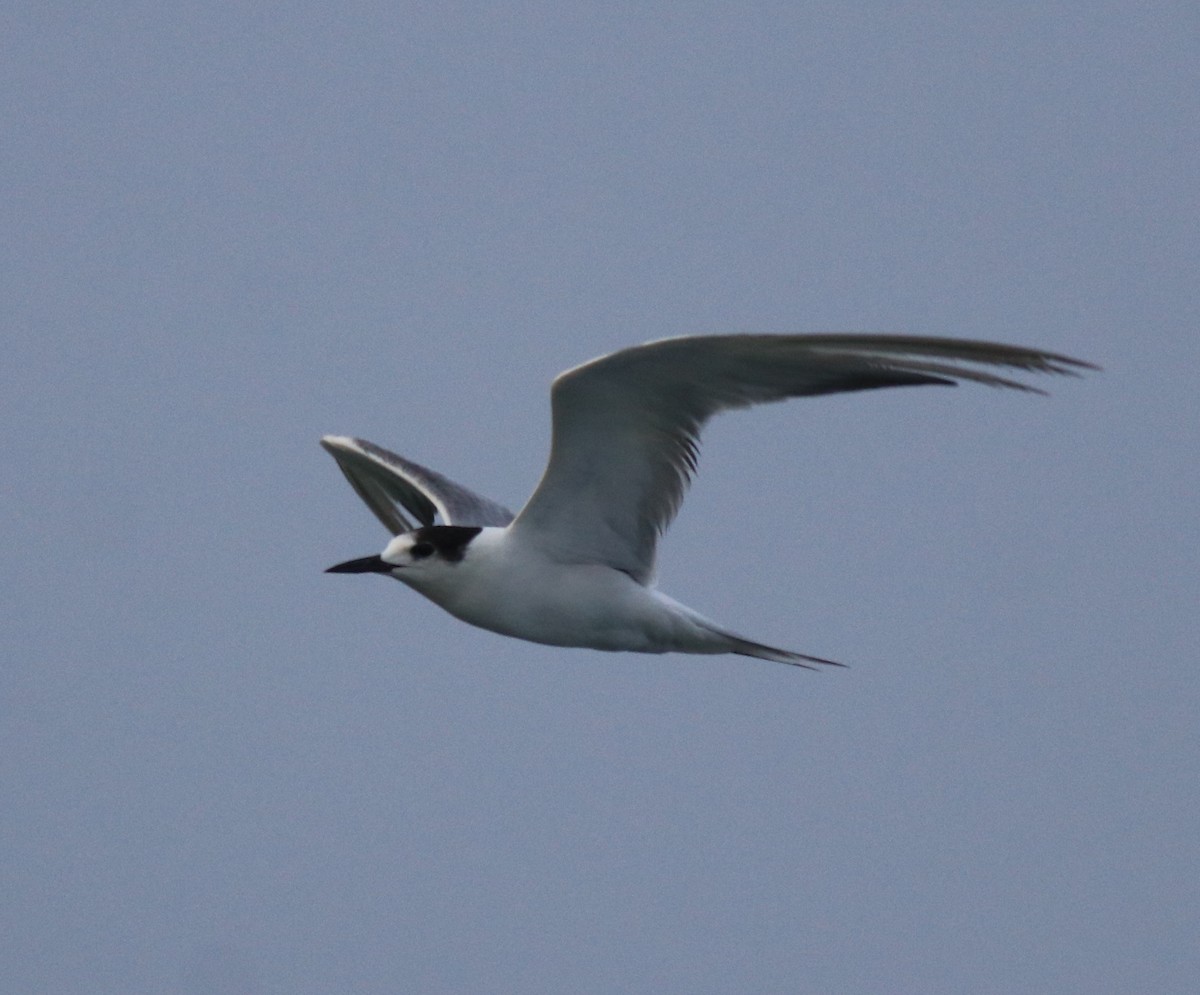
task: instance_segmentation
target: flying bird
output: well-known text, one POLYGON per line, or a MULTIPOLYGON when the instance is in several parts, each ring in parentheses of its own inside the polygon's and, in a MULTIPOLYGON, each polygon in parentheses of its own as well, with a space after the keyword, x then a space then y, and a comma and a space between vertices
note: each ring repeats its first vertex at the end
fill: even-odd
POLYGON ((978 384, 1044 393, 994 370, 1074 375, 1094 365, 1048 351, 986 342, 913 336, 824 334, 820 335, 733 335, 682 337, 651 342, 602 356, 558 375, 551 388, 552 438, 548 464, 533 494, 517 515, 434 471, 362 439, 327 435, 320 440, 363 501, 393 536, 382 553, 338 564, 326 572, 383 574, 401 581, 464 622, 509 636, 547 645, 648 653, 735 654, 815 669, 835 661, 765 645, 735 633, 660 592, 655 585, 656 545, 678 510, 697 463, 700 431, 708 419, 721 411, 784 399, 899 386, 978 384))

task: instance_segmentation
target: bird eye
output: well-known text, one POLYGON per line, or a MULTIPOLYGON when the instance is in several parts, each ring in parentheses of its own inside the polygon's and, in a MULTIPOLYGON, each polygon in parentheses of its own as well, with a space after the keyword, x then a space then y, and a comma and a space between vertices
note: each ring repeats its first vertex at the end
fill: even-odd
POLYGON ((424 559, 431 555, 434 551, 434 547, 432 543, 426 542, 418 542, 411 547, 410 554, 413 559, 424 559))

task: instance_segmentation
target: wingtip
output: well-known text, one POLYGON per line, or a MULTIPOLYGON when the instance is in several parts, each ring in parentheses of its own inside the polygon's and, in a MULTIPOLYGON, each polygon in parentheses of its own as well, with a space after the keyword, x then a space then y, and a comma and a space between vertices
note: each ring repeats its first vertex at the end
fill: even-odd
POLYGON ((320 437, 319 444, 328 451, 336 449, 346 448, 353 445, 354 441, 352 437, 329 434, 325 434, 320 437))

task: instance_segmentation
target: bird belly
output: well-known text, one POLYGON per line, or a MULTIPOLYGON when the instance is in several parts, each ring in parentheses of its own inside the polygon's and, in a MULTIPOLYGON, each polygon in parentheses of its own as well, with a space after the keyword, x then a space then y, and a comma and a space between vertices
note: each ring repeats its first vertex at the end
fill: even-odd
POLYGON ((712 637, 688 618, 687 610, 641 585, 622 572, 598 564, 539 566, 536 571, 524 571, 514 566, 490 576, 491 570, 463 580, 445 597, 431 597, 446 610, 465 622, 505 635, 551 645, 640 652, 699 651, 712 637))

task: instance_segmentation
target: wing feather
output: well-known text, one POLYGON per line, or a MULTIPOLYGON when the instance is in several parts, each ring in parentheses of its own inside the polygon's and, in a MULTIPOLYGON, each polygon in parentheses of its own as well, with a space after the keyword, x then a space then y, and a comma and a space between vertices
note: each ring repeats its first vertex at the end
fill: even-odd
POLYGON ((324 436, 320 444, 334 457, 350 484, 368 507, 394 536, 411 531, 416 527, 433 525, 439 515, 443 524, 477 526, 507 526, 513 519, 512 513, 502 506, 476 494, 436 472, 365 440, 338 436, 324 436))
POLYGON ((552 442, 548 464, 536 490, 512 524, 512 531, 563 562, 598 562, 623 570, 645 584, 653 577, 656 541, 676 514, 697 461, 700 431, 708 418, 721 411, 790 398, 898 386, 975 382, 989 386, 1041 392, 1034 387, 979 367, 1070 375, 1095 366, 1058 353, 988 342, 907 336, 831 335, 730 335, 664 339, 604 356, 562 373, 552 384, 552 442))

